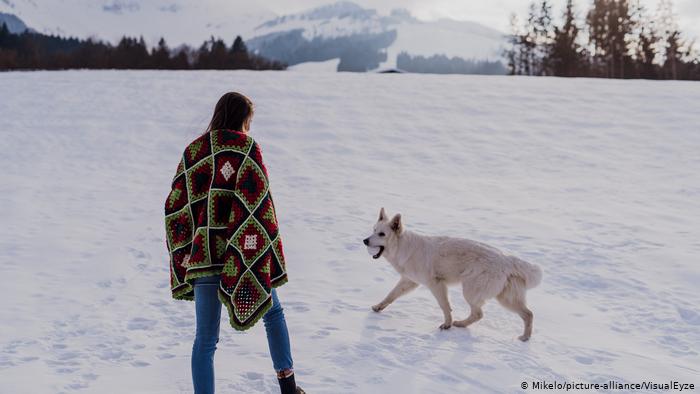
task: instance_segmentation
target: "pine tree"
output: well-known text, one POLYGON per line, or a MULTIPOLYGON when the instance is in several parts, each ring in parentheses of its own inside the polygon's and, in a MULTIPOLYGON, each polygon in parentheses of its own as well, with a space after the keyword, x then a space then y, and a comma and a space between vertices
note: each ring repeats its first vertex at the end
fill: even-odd
POLYGON ((672 0, 660 0, 657 12, 657 18, 659 27, 658 31, 659 37, 658 43, 660 46, 658 50, 661 56, 663 73, 665 78, 678 79, 678 71, 679 65, 682 61, 682 50, 683 44, 673 8, 673 4, 672 0))
POLYGON ((147 46, 142 35, 139 39, 135 45, 133 49, 134 53, 134 67, 138 69, 146 69, 150 67, 150 58, 147 46))
POLYGON ((152 50, 151 55, 151 62, 153 66, 157 69, 168 69, 173 67, 170 60, 170 51, 166 43, 164 38, 161 38, 158 43, 157 47, 152 50))
POLYGON ((564 14, 564 23, 562 27, 555 26, 554 36, 549 63, 551 64, 553 75, 560 76, 570 77, 578 75, 583 67, 585 62, 582 48, 578 41, 580 29, 576 22, 573 0, 567 0, 566 8, 564 14))
POLYGON ((11 47, 13 47, 14 36, 9 32, 7 25, 3 22, 0 28, 0 70, 4 70, 17 68, 18 64, 17 59, 17 51, 11 47))
POLYGON ((229 52, 229 63, 231 68, 236 69, 242 69, 244 68, 253 69, 257 68, 252 63, 248 53, 247 47, 244 42, 241 36, 237 36, 234 41, 232 46, 229 52))
POLYGON ((535 28, 537 17, 536 5, 533 1, 530 5, 528 16, 524 29, 524 33, 520 37, 520 42, 519 46, 520 48, 519 61, 523 75, 534 75, 535 66, 535 61, 536 39, 535 28))
POLYGON ((171 60, 171 65, 173 69, 180 70, 189 69, 191 68, 187 48, 182 48, 184 49, 179 50, 175 56, 171 60))
POLYGON ((599 66, 602 66, 604 71, 602 76, 606 76, 610 78, 623 78, 627 75, 625 66, 631 62, 629 51, 634 26, 628 0, 594 0, 592 9, 588 12, 587 21, 589 28, 589 39, 594 50, 593 55, 599 66))
MULTIPOLYGON (((511 33, 508 38, 509 47, 505 50, 504 55, 508 59, 508 64, 507 64, 510 75, 518 75, 522 73, 518 59, 518 54, 520 42, 520 33, 519 31, 517 14, 513 13, 510 20, 511 33)), ((407 53, 401 52, 397 58, 397 65, 400 69, 401 67, 398 62, 399 59, 404 59, 409 57, 407 53)))
POLYGON ((675 80, 679 78, 679 69, 683 59, 682 58, 683 54, 681 49, 683 45, 681 39, 680 32, 676 30, 669 34, 666 39, 666 50, 664 54, 665 60, 663 68, 668 78, 675 80))
POLYGON ((10 36, 10 33, 6 23, 3 20, 3 22, 0 26, 0 48, 4 47, 6 42, 10 36))
POLYGON ((636 78, 652 79, 656 79, 658 75, 657 71, 658 67, 654 62, 657 56, 656 49, 658 37, 655 31, 655 25, 653 20, 647 17, 646 9, 640 0, 635 0, 632 7, 632 12, 635 28, 634 60, 635 64, 636 78))
POLYGON ((551 49, 552 49, 554 32, 552 21, 552 6, 548 0, 543 0, 540 5, 539 12, 535 18, 534 29, 534 35, 535 45, 533 74, 543 76, 552 74, 550 59, 551 49))
POLYGON ((636 59, 637 57, 638 75, 640 78, 651 79, 656 79, 658 75, 656 71, 657 67, 654 62, 656 56, 656 52, 655 48, 658 38, 652 29, 647 27, 643 27, 639 35, 636 59))
POLYGON ((235 39, 233 44, 231 50, 234 53, 247 53, 247 47, 240 35, 235 38, 235 39))
POLYGON ((219 39, 215 40, 212 38, 210 54, 211 67, 214 69, 229 69, 230 65, 228 57, 228 49, 226 45, 223 40, 219 39))

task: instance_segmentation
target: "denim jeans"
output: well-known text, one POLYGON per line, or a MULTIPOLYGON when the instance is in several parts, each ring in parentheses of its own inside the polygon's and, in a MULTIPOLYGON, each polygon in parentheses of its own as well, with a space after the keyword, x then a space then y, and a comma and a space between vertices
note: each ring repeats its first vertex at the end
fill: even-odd
MULTIPOLYGON (((215 392, 214 365, 214 355, 219 338, 220 321, 222 306, 217 294, 219 283, 219 276, 210 276, 195 279, 194 284, 196 319, 196 333, 192 351, 191 366, 194 389, 195 394, 210 394, 215 392)), ((282 307, 276 294, 276 290, 272 289, 273 305, 263 317, 270 353, 275 371, 280 371, 293 368, 293 364, 287 327, 282 307)))

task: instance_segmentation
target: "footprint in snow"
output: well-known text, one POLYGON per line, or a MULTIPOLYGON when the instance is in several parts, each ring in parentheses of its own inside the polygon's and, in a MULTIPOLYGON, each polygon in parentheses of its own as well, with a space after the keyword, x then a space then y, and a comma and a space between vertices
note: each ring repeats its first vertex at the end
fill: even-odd
POLYGON ((324 338, 330 335, 330 333, 326 330, 319 330, 314 333, 311 338, 314 339, 319 339, 324 338))
POLYGON ((157 324, 157 320, 148 319, 140 317, 138 317, 130 320, 127 326, 128 330, 150 330, 154 328, 157 324))
POLYGON ((148 254, 140 250, 132 248, 128 248, 128 250, 132 256, 138 259, 145 259, 149 257, 148 254))
POLYGON ((688 309, 682 308, 677 308, 679 314, 682 319, 687 323, 691 325, 700 326, 700 314, 694 311, 688 309))

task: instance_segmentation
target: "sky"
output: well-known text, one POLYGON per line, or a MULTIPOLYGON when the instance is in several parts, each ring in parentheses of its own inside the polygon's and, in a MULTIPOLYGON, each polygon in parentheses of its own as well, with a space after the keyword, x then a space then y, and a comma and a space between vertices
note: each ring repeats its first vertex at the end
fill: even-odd
MULTIPOLYGON (((381 13, 387 13, 394 8, 405 8, 411 11, 413 15, 421 19, 435 19, 445 17, 461 20, 469 20, 478 22, 505 32, 509 31, 509 20, 510 14, 515 12, 523 16, 527 11, 529 0, 491 0, 487 1, 479 0, 352 0, 363 7, 376 9, 381 13)), ((681 30, 689 37, 698 37, 700 43, 700 0, 674 0, 675 8, 681 30)), ((331 2, 327 0, 264 0, 265 7, 279 14, 284 14, 297 12, 331 2)), ((579 14, 583 16, 583 11, 591 1, 585 0, 579 0, 575 2, 578 6, 579 14)), ((642 0, 642 3, 652 11, 656 10, 658 0, 642 0)), ((563 9, 566 0, 553 0, 557 14, 563 9)))

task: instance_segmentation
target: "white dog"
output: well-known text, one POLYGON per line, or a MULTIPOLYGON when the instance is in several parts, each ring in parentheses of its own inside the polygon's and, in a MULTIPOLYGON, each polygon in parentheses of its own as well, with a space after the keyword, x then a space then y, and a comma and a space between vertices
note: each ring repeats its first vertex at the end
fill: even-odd
POLYGON ((465 328, 483 317, 482 307, 487 300, 495 297, 505 308, 518 314, 524 320, 524 333, 518 338, 524 342, 530 338, 532 330, 533 314, 526 306, 526 290, 536 286, 541 282, 542 272, 539 267, 513 256, 507 255, 492 247, 472 240, 440 236, 423 236, 404 229, 400 213, 389 220, 383 207, 372 235, 363 240, 373 258, 385 257, 401 276, 399 282, 380 303, 371 308, 376 312, 380 312, 398 298, 416 288, 420 284, 425 285, 432 292, 444 314, 444 322, 439 328, 448 330, 452 325, 465 328), (453 322, 448 296, 447 285, 461 283, 463 295, 472 310, 467 319, 453 322))

